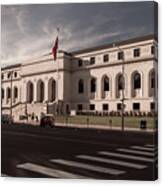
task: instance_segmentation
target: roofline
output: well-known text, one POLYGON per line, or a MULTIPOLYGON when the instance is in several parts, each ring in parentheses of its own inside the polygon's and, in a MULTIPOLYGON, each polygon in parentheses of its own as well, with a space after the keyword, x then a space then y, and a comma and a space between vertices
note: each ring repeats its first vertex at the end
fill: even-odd
POLYGON ((112 48, 114 43, 115 47, 116 46, 128 44, 136 42, 145 41, 145 40, 154 39, 157 41, 158 41, 158 39, 156 35, 152 34, 148 35, 147 35, 139 37, 133 38, 126 40, 122 40, 118 42, 114 42, 107 44, 99 46, 96 46, 88 48, 75 51, 69 52, 73 55, 75 55, 85 53, 92 52, 96 50, 100 50, 108 48, 112 48))
POLYGON ((1 70, 5 70, 13 68, 20 67, 21 65, 21 63, 17 63, 19 64, 14 64, 6 66, 1 68, 1 70))

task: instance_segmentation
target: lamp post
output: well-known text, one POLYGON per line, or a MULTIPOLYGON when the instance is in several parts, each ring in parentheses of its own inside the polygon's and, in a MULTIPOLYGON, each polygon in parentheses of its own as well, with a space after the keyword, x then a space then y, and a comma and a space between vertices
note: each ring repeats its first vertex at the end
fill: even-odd
POLYGON ((125 103, 124 105, 125 97, 125 91, 124 93, 125 89, 125 85, 124 70, 124 64, 125 60, 124 59, 124 55, 123 51, 120 47, 115 44, 113 44, 113 47, 117 47, 120 53, 121 51, 122 53, 122 79, 123 77, 122 81, 123 79, 122 84, 122 91, 121 106, 121 128, 123 132, 124 130, 124 111, 125 103))
POLYGON ((10 115, 12 119, 12 95, 13 97, 12 90, 13 76, 13 71, 8 72, 10 73, 10 115))

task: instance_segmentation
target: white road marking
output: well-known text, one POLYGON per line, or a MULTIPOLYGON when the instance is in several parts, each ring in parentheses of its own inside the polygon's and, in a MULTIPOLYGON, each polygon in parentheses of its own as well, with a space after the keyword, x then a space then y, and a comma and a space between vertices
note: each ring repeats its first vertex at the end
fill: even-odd
POLYGON ((61 178, 69 178, 76 179, 85 178, 89 178, 81 175, 70 173, 68 172, 55 169, 46 167, 44 166, 31 163, 23 163, 25 164, 21 164, 17 165, 17 169, 18 168, 30 171, 37 173, 40 173, 47 176, 61 178))
POLYGON ((107 163, 117 165, 131 168, 138 169, 143 169, 147 167, 147 166, 134 163, 128 162, 118 160, 110 159, 109 157, 109 159, 91 156, 85 155, 77 155, 79 156, 75 156, 81 159, 89 160, 94 161, 105 163, 107 163))
POLYGON ((154 147, 152 148, 156 147, 156 145, 148 144, 144 145, 147 147, 154 147))
POLYGON ((154 153, 146 152, 142 151, 134 150, 127 149, 119 148, 115 150, 122 152, 132 153, 140 155, 153 156, 156 154, 154 153))
POLYGON ((5 174, 1 173, 1 177, 12 177, 12 176, 5 174))
POLYGON ((132 149, 144 150, 153 152, 154 151, 158 149, 154 148, 144 147, 138 146, 131 146, 132 149))
POLYGON ((115 169, 102 167, 100 166, 91 165, 84 163, 77 162, 68 160, 58 159, 51 159, 50 161, 54 163, 58 163, 69 166, 78 168, 82 168, 88 170, 94 171, 96 172, 108 174, 113 175, 118 175, 123 174, 126 172, 124 171, 115 169))
POLYGON ((101 151, 97 153, 100 154, 108 156, 111 156, 123 158, 129 159, 142 161, 146 162, 150 162, 154 163, 155 161, 155 159, 153 158, 149 158, 137 156, 124 154, 118 153, 114 153, 106 151, 101 151))

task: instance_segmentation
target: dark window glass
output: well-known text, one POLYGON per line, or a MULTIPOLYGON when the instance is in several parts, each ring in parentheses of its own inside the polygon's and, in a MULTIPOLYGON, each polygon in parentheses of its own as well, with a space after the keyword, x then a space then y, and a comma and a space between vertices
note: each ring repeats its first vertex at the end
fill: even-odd
POLYGON ((78 106, 77 106, 79 111, 82 111, 83 109, 83 105, 82 104, 78 104, 78 106))
POLYGON ((80 68, 83 64, 83 63, 82 59, 79 59, 78 61, 78 65, 80 68))
POLYGON ((133 110, 135 110, 139 111, 140 109, 140 103, 133 103, 133 110))
POLYGON ((1 92, 1 96, 3 100, 4 98, 4 89, 2 87, 1 92))
POLYGON ((151 75, 151 88, 155 88, 155 72, 153 71, 151 75))
POLYGON ((119 52, 118 53, 118 60, 120 60, 124 59, 124 55, 123 51, 119 52))
POLYGON ((125 85, 123 75, 121 75, 123 74, 119 75, 118 80, 118 90, 121 90, 125 88, 125 85))
POLYGON ((153 54, 154 56, 155 52, 155 47, 153 46, 151 46, 151 54, 153 54))
POLYGON ((78 83, 78 92, 80 93, 84 93, 84 83, 82 79, 80 79, 78 83))
POLYGON ((139 57, 140 55, 140 49, 138 48, 139 49, 134 49, 134 57, 139 57))
POLYGON ((107 54, 103 56, 103 60, 104 62, 108 62, 109 60, 109 55, 107 54))
POLYGON ((29 98, 28 102, 31 103, 33 101, 34 95, 33 96, 34 92, 34 88, 32 83, 29 83, 28 88, 29 96, 28 100, 29 98))
POLYGON ((44 83, 42 81, 40 84, 40 102, 43 102, 44 98, 44 83))
POLYGON ((91 57, 90 60, 90 64, 92 64, 90 65, 95 64, 95 57, 91 57))
POLYGON ((150 110, 153 111, 155 110, 155 104, 156 103, 152 102, 150 104, 150 110))
POLYGON ((4 74, 1 74, 1 78, 3 81, 4 77, 4 74))
POLYGON ((94 77, 91 81, 91 91, 92 93, 96 92, 96 79, 94 77))
POLYGON ((95 105, 94 104, 90 104, 90 110, 95 110, 95 105))
POLYGON ((7 98, 11 98, 11 89, 9 87, 7 90, 7 98))
POLYGON ((16 86, 14 89, 14 98, 17 98, 18 96, 18 90, 16 86))
POLYGON ((7 74, 8 80, 11 76, 11 73, 10 72, 7 74))
POLYGON ((134 89, 138 89, 141 88, 141 78, 139 73, 135 73, 134 78, 134 89))
POLYGON ((15 79, 17 76, 17 72, 15 72, 14 75, 15 79))
POLYGON ((117 105, 117 110, 121 110, 122 107, 120 106, 123 104, 119 103, 117 105))
POLYGON ((106 77, 104 79, 104 83, 103 81, 104 85, 104 91, 109 91, 109 79, 110 78, 106 77))
POLYGON ((52 80, 51 87, 51 101, 54 101, 56 97, 56 84, 55 80, 52 80))
POLYGON ((108 104, 103 104, 103 110, 106 111, 108 110, 108 104))

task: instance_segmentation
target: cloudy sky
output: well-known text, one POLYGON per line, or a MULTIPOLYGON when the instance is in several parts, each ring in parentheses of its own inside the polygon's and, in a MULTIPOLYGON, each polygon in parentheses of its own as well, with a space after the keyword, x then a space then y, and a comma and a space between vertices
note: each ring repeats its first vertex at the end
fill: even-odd
POLYGON ((93 46, 110 43, 112 42, 149 34, 153 33, 154 22, 153 17, 153 2, 119 3, 113 2, 115 3, 81 4, 65 4, 23 5, 3 5, 1 9, 1 40, 2 44, 1 49, 1 61, 3 65, 22 62, 30 58, 45 54, 50 52, 56 36, 56 28, 60 27, 59 48, 68 51, 72 51, 93 46))

